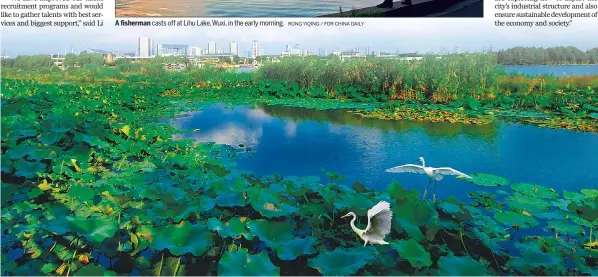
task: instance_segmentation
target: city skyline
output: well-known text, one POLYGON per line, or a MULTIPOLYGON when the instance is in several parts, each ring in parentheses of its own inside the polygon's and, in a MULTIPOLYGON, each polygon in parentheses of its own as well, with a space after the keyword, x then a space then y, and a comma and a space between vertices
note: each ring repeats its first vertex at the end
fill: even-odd
POLYGON ((501 28, 488 24, 459 19, 444 20, 440 19, 434 20, 408 19, 401 25, 388 24, 384 18, 366 21, 365 27, 347 28, 331 28, 275 27, 241 27, 224 31, 227 28, 211 27, 201 31, 193 27, 165 28, 126 28, 111 26, 100 28, 19 28, 3 28, 1 40, 2 53, 9 56, 40 54, 62 54, 73 49, 95 48, 123 53, 128 52, 137 52, 138 44, 137 38, 148 37, 160 42, 205 47, 210 41, 222 46, 223 51, 229 51, 229 42, 234 41, 238 43, 239 54, 245 54, 247 50, 252 51, 252 41, 256 39, 266 55, 279 54, 286 50, 285 46, 300 43, 302 48, 318 54, 320 48, 333 49, 338 47, 343 48, 368 47, 372 50, 394 53, 398 49, 402 52, 434 53, 452 51, 457 48, 461 51, 475 52, 476 51, 505 49, 517 46, 549 47, 556 46, 573 46, 585 50, 598 46, 598 37, 586 35, 592 33, 596 25, 583 19, 577 19, 573 25, 567 28, 501 28))

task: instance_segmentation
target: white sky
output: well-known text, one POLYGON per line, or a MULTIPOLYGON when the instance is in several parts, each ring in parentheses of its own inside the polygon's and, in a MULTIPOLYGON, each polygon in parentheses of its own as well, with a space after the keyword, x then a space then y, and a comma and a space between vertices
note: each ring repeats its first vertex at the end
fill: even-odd
MULTIPOLYGON (((104 27, 88 28, 26 28, 4 27, 0 28, 2 53, 11 56, 42 53, 48 54, 61 53, 72 48, 79 50, 91 48, 124 52, 136 52, 138 37, 151 37, 159 43, 184 44, 206 48, 209 41, 215 41, 218 47, 228 52, 228 43, 233 40, 238 42, 241 54, 250 49, 252 40, 258 40, 266 54, 278 54, 284 50, 286 44, 293 45, 298 43, 301 47, 317 53, 319 47, 331 49, 338 47, 345 49, 369 47, 370 51, 407 52, 424 52, 452 51, 457 46, 460 51, 474 51, 488 49, 502 49, 517 46, 536 46, 540 47, 561 46, 574 46, 583 50, 598 47, 598 18, 590 19, 575 19, 570 27, 494 27, 494 1, 486 0, 485 7, 486 18, 366 18, 350 20, 364 22, 363 27, 233 27, 180 27, 176 28, 162 27, 133 27, 107 26, 114 24, 114 18, 106 18, 104 27)), ((282 20, 324 20, 322 19, 295 19, 282 20)), ((247 17, 239 20, 252 20, 247 17)))

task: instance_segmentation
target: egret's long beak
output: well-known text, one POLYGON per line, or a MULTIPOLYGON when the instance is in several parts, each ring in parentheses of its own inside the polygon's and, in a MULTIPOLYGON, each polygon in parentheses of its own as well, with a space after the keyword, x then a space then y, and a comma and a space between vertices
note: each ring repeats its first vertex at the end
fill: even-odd
POLYGON ((349 216, 351 214, 348 214, 341 216, 341 218, 344 218, 349 216))

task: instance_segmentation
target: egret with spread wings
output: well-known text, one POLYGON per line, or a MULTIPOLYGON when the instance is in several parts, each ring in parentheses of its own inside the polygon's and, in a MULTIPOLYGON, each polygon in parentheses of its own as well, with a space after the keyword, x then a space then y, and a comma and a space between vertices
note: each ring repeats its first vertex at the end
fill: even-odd
POLYGON ((420 156, 419 161, 423 163, 420 167, 420 165, 408 164, 395 167, 386 170, 386 172, 395 173, 414 173, 425 174, 429 177, 429 181, 428 185, 424 191, 423 198, 425 198, 428 189, 433 179, 434 181, 434 191, 433 200, 435 203, 436 195, 436 187, 437 181, 443 180, 443 175, 456 175, 467 178, 473 178, 461 172, 449 167, 442 167, 438 168, 430 167, 426 167, 424 158, 420 156))
POLYGON ((364 242, 364 247, 368 244, 390 244, 383 239, 390 233, 392 219, 392 215, 389 202, 381 201, 370 209, 367 211, 368 221, 367 226, 365 230, 358 229, 354 224, 357 217, 352 211, 340 218, 344 218, 352 215, 353 217, 350 223, 352 229, 364 242))

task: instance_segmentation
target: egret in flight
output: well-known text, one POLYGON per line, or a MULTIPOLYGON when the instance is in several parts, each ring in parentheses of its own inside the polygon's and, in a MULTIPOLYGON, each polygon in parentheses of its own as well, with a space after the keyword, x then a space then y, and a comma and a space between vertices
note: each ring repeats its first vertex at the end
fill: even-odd
POLYGON ((449 167, 442 167, 438 168, 430 167, 426 167, 425 161, 423 157, 419 157, 419 161, 423 164, 421 165, 408 164, 395 167, 386 170, 386 172, 395 173, 414 173, 425 174, 429 177, 429 181, 428 185, 424 191, 423 198, 425 198, 428 189, 433 179, 434 181, 434 191, 433 200, 435 203, 436 195, 436 187, 437 181, 440 181, 443 177, 443 175, 458 175, 459 177, 463 177, 471 179, 471 177, 461 172, 449 167))
POLYGON ((350 223, 352 229, 364 242, 364 247, 368 244, 390 244, 383 239, 390 233, 392 217, 392 213, 390 210, 390 203, 381 200, 380 202, 367 211, 368 221, 366 229, 362 230, 357 228, 354 223, 357 216, 352 211, 340 218, 344 218, 352 215, 353 217, 350 223))

